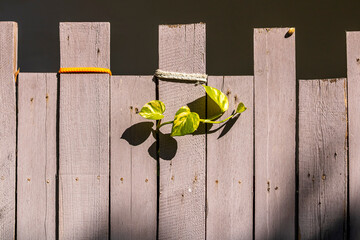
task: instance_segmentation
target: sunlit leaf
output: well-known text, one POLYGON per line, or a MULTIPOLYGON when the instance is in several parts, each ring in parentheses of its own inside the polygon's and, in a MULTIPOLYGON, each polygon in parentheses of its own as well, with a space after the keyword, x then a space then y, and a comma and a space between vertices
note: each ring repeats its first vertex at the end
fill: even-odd
POLYGON ((237 113, 241 113, 245 111, 247 109, 243 103, 241 101, 238 106, 236 111, 237 113))
POLYGON ((172 129, 171 136, 181 136, 192 133, 197 129, 199 125, 200 119, 198 114, 190 111, 189 107, 185 106, 182 106, 176 113, 174 120, 172 129))
POLYGON ((149 102, 144 105, 139 113, 141 116, 147 119, 158 120, 159 120, 165 117, 164 116, 163 114, 165 110, 165 104, 158 100, 154 100, 149 102))
POLYGON ((228 99, 226 95, 219 90, 215 88, 208 86, 203 85, 203 88, 204 86, 206 92, 211 99, 219 106, 222 112, 224 112, 228 109, 229 105, 228 99))

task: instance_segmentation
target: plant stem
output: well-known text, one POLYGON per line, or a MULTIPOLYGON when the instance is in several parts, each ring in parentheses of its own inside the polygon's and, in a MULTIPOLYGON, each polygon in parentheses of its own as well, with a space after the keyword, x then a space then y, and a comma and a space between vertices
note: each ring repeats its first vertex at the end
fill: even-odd
POLYGON ((157 129, 159 129, 163 126, 168 124, 172 124, 174 122, 172 121, 167 121, 169 122, 165 122, 161 124, 158 124, 157 129))
POLYGON ((161 120, 162 119, 158 120, 158 122, 156 126, 156 130, 158 130, 160 125, 161 125, 161 120))
POLYGON ((223 120, 219 121, 213 121, 210 119, 200 119, 200 122, 215 124, 219 124, 227 121, 236 115, 238 113, 236 113, 223 120))
POLYGON ((222 113, 219 114, 213 117, 206 119, 209 120, 211 121, 220 117, 224 114, 222 113))

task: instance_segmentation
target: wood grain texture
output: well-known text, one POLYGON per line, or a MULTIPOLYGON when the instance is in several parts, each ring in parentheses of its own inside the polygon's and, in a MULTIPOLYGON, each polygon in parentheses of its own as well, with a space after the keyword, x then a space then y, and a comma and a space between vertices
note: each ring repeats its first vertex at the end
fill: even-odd
POLYGON ((147 120, 141 117, 138 113, 144 104, 156 98, 155 90, 156 88, 155 84, 152 80, 152 76, 113 76, 111 79, 111 239, 156 239, 157 221, 157 161, 148 154, 149 147, 156 151, 156 140, 153 136, 151 129, 155 129, 155 121, 147 120))
POLYGON ((19 73, 18 96, 18 176, 17 187, 17 239, 45 239, 56 239, 56 141, 56 128, 57 96, 57 78, 56 73, 19 73))
MULTIPOLYGON (((173 157, 165 153, 160 151, 160 172, 159 239, 205 239, 205 179, 206 175, 205 166, 205 160, 206 156, 205 147, 205 134, 191 135, 175 138, 177 142, 177 147, 168 140, 160 141, 160 149, 175 150, 177 154, 173 157)), ((192 73, 205 73, 205 24, 174 25, 161 25, 159 28, 159 68, 166 71, 174 71, 192 73)), ((165 81, 159 81, 159 99, 165 103, 166 107, 166 116, 163 122, 172 120, 177 110, 184 105, 189 104, 192 111, 198 112, 200 116, 205 117, 205 93, 202 86, 193 84, 165 81)), ((171 124, 161 129, 163 133, 171 133, 171 124)))
POLYGON ((302 239, 346 239, 347 197, 347 109, 346 100, 347 98, 346 79, 327 79, 323 80, 301 80, 299 86, 299 229, 299 233, 302 239))
MULTIPOLYGON (((219 119, 224 119, 230 115, 232 111, 236 109, 239 102, 243 102, 248 109, 235 121, 230 121, 223 127, 215 132, 211 133, 222 125, 213 125, 207 137, 207 224, 206 239, 252 239, 253 231, 253 76, 218 76, 216 77, 209 77, 208 85, 216 88, 227 94, 229 101, 229 110, 219 119)), ((208 108, 211 108, 211 104, 208 104, 208 108)), ((209 114, 212 109, 208 109, 209 114)))
POLYGON ((295 97, 296 89, 295 58, 295 34, 288 38, 284 37, 289 28, 278 28, 274 29, 254 29, 254 60, 255 94, 255 239, 295 239, 295 131, 296 101, 295 97))
POLYGON ((360 32, 346 32, 347 52, 347 67, 348 89, 348 107, 349 147, 349 221, 350 240, 360 239, 360 174, 359 176, 360 168, 360 123, 359 125, 360 117, 360 104, 359 106, 360 98, 360 57, 360 32))
MULTIPOLYGON (((109 102, 109 74, 61 74, 60 85, 59 161, 59 233, 60 239, 107 239, 109 232, 109 114, 110 109, 109 102)), ((60 49, 61 67, 100 67, 109 68, 110 54, 110 23, 60 23, 60 49)))
POLYGON ((15 215, 16 167, 16 108, 15 85, 15 81, 14 74, 17 68, 17 43, 18 27, 16 22, 0 22, 0 114, 0 197, 0 239, 14 239, 15 235, 15 215))
POLYGON ((91 67, 110 68, 110 23, 104 22, 89 22, 68 23, 64 22, 60 24, 60 51, 66 55, 60 57, 60 65, 62 68, 71 67, 91 67))

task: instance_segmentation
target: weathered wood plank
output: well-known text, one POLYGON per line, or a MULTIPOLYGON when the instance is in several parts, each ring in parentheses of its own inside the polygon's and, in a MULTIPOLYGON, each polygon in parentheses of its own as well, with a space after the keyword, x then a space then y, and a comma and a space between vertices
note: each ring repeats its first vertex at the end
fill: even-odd
MULTIPOLYGON (((107 239, 109 228, 109 151, 109 74, 61 74, 60 85, 59 164, 59 233, 60 239, 107 239)), ((110 68, 110 23, 60 23, 60 51, 61 67, 97 67, 110 68)))
POLYGON ((360 123, 359 125, 360 117, 360 96, 359 92, 360 86, 360 32, 346 32, 347 50, 347 68, 348 90, 348 107, 349 147, 349 225, 350 239, 355 240, 360 239, 360 174, 359 176, 360 168, 360 123))
MULTIPOLYGON (((229 110, 221 119, 227 118, 240 102, 243 102, 248 109, 235 121, 231 121, 217 132, 210 133, 220 125, 213 126, 207 137, 207 226, 206 239, 252 239, 253 231, 253 122, 253 76, 220 76, 216 77, 209 77, 208 85, 219 89, 223 92, 228 94, 229 104, 229 110)), ((210 108, 207 113, 211 112, 210 108)))
POLYGON ((15 235, 15 216, 16 166, 16 108, 15 85, 14 73, 16 72, 17 66, 17 41, 18 27, 16 22, 0 22, 0 114, 0 197, 0 239, 14 239, 15 235))
POLYGON ((346 239, 347 197, 347 132, 346 79, 328 79, 324 80, 306 80, 300 81, 299 88, 299 233, 302 239, 346 239))
POLYGON ((56 73, 22 73, 19 75, 18 92, 18 166, 17 197, 17 239, 56 239, 56 150, 56 132, 57 86, 57 78, 56 73))
MULTIPOLYGON (((176 137, 177 145, 171 144, 174 141, 159 141, 160 149, 167 149, 167 151, 177 151, 175 156, 172 158, 171 154, 160 153, 160 174, 159 239, 205 239, 205 180, 206 176, 205 165, 205 134, 199 135, 191 135, 180 137, 176 137)), ((177 25, 163 25, 159 27, 159 68, 163 70, 192 73, 205 73, 205 24, 199 24, 177 25)), ((166 115, 163 122, 172 120, 177 110, 184 105, 192 103, 191 105, 192 111, 198 112, 201 116, 205 117, 205 93, 203 87, 199 85, 166 81, 159 81, 159 99, 165 103, 166 107, 166 115), (200 97, 202 101, 197 101, 200 97)), ((161 129, 163 133, 171 133, 171 126, 169 125, 161 129)))
POLYGON ((148 150, 151 146, 156 146, 156 140, 153 136, 151 129, 155 129, 154 125, 155 121, 150 121, 143 118, 137 114, 141 109, 144 104, 156 98, 155 90, 156 88, 155 84, 152 80, 152 76, 113 76, 111 79, 111 239, 156 239, 157 221, 157 160, 153 158, 149 155, 148 150))
POLYGON ((254 29, 254 60, 255 94, 255 239, 295 239, 295 147, 296 85, 295 62, 295 34, 288 38, 284 37, 288 29, 283 27, 275 29, 254 29))

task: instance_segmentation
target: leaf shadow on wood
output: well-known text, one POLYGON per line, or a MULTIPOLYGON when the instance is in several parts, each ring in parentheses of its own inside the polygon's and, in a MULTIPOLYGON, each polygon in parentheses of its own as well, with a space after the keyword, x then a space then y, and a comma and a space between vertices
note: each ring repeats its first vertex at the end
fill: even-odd
MULTIPOLYGON (((210 97, 204 96, 203 96, 188 104, 187 104, 191 111, 193 112, 197 112, 202 119, 209 118, 211 118, 215 116, 220 116, 211 120, 216 120, 222 117, 221 113, 222 113, 220 108, 210 97), (204 106, 207 106, 206 112, 204 114, 204 106)), ((216 128, 212 130, 210 129, 212 128, 214 124, 209 124, 200 123, 198 128, 192 135, 208 134, 212 134, 220 130, 221 129, 223 129, 221 133, 218 138, 218 139, 227 134, 234 125, 240 116, 241 114, 232 118, 228 121, 216 128)), ((234 111, 231 113, 234 114, 234 111)))
POLYGON ((214 133, 222 129, 222 131, 219 135, 217 139, 219 139, 228 133, 233 126, 239 118, 242 115, 240 114, 230 119, 226 122, 217 128, 212 130, 210 128, 207 133, 210 134, 214 133))
MULTIPOLYGON (((216 116, 220 114, 221 114, 221 109, 218 105, 214 100, 207 96, 207 117, 209 118, 213 118, 211 117, 216 116)), ((219 119, 217 118, 213 120, 219 119)))
MULTIPOLYGON (((164 134, 160 132, 159 131, 158 137, 158 141, 159 145, 155 142, 149 147, 148 152, 151 157, 156 160, 157 160, 157 156, 163 160, 170 160, 174 158, 176 154, 178 146, 177 147, 177 142, 174 138, 169 135, 171 134, 164 134), (159 150, 158 147, 158 145, 159 146, 159 150)), ((154 130, 153 134, 156 134, 154 130)))
POLYGON ((190 108, 191 112, 196 112, 199 116, 199 117, 203 119, 206 118, 205 105, 206 107, 206 97, 204 96, 201 97, 189 103, 187 103, 187 106, 190 108))
MULTIPOLYGON (((207 97, 203 96, 191 102, 186 105, 190 108, 191 112, 195 112, 199 115, 200 119, 205 119, 206 117, 206 113, 205 109, 206 103, 206 98, 207 97)), ((201 122, 200 121, 198 129, 194 132, 191 134, 194 135, 205 134, 206 130, 206 124, 205 124, 201 122)))
POLYGON ((164 134, 160 132, 157 134, 153 128, 154 124, 153 122, 141 122, 133 125, 126 129, 120 138, 126 140, 129 144, 133 146, 137 146, 145 142, 151 134, 155 140, 158 139, 158 141, 156 141, 149 147, 148 152, 151 157, 156 160, 157 160, 159 156, 162 160, 171 160, 176 155, 177 149, 177 142, 174 138, 170 136, 170 133, 164 134), (158 142, 162 142, 161 143, 158 148, 158 142))
POLYGON ((122 139, 126 140, 129 144, 133 146, 137 146, 141 144, 146 141, 146 140, 150 135, 153 130, 154 123, 152 122, 141 122, 131 126, 124 131, 121 137, 121 139, 122 139))

